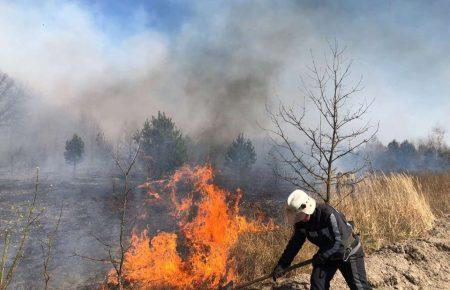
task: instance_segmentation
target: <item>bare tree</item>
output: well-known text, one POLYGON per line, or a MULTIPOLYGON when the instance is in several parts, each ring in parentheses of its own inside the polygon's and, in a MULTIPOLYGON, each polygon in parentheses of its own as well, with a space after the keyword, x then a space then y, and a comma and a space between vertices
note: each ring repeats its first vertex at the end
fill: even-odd
POLYGON ((55 243, 61 220, 63 209, 63 204, 61 204, 59 215, 57 219, 56 223, 52 231, 46 235, 46 239, 41 241, 41 247, 43 259, 42 266, 43 266, 42 273, 43 278, 44 282, 44 289, 47 290, 49 286, 49 282, 51 278, 50 265, 51 260, 53 256, 54 243, 55 243))
POLYGON ((81 255, 75 252, 74 255, 87 260, 104 263, 107 262, 111 263, 115 272, 117 285, 119 289, 124 289, 123 266, 126 254, 130 247, 125 238, 127 224, 130 220, 128 217, 128 208, 129 196, 133 189, 130 185, 129 178, 140 151, 140 144, 139 142, 137 149, 129 162, 124 165, 117 153, 113 156, 115 164, 119 169, 122 175, 123 180, 123 190, 115 198, 120 201, 120 216, 119 227, 118 244, 115 245, 111 243, 106 242, 98 236, 91 234, 96 240, 98 242, 104 246, 108 256, 103 258, 98 258, 81 255))
MULTIPOLYGON (((367 143, 378 132, 378 125, 374 126, 364 120, 364 116, 373 102, 364 101, 357 105, 352 104, 352 100, 362 90, 361 86, 362 76, 358 81, 349 83, 351 72, 352 61, 344 58, 345 48, 341 49, 336 40, 333 44, 329 44, 331 59, 325 58, 323 66, 319 66, 311 53, 312 65, 308 67, 307 81, 302 77, 303 91, 305 103, 302 107, 288 106, 280 102, 278 109, 275 113, 268 108, 268 113, 274 129, 268 129, 275 146, 275 156, 284 166, 285 170, 276 173, 283 179, 303 189, 318 195, 326 202, 330 202, 332 190, 335 186, 338 161, 355 153, 359 147, 367 143), (300 139, 305 140, 303 146, 296 146, 294 139, 300 139), (306 108, 307 103, 311 103, 313 110, 312 115, 306 108), (295 138, 288 137, 290 130, 296 131, 295 138), (316 124, 311 125, 313 118, 317 118, 316 124)), ((362 169, 366 165, 363 163, 350 170, 342 172, 341 177, 353 175, 362 169)), ((360 182, 355 179, 354 183, 360 182)))
POLYGON ((15 116, 18 106, 21 93, 20 93, 18 88, 12 79, 5 74, 0 72, 0 127, 8 124, 15 116))
POLYGON ((14 228, 5 229, 2 234, 3 238, 3 245, 0 269, 0 290, 7 289, 13 279, 15 271, 20 261, 22 260, 26 244, 28 240, 30 232, 33 226, 39 219, 43 211, 37 212, 39 187, 39 168, 37 168, 36 173, 35 188, 33 197, 28 206, 25 214, 21 214, 19 223, 24 223, 20 229, 14 228), (16 242, 14 238, 16 234, 18 237, 16 242), (13 245, 10 244, 13 240, 13 245))
MULTIPOLYGON (((348 174, 350 173, 345 174, 345 175, 340 172, 339 171, 336 175, 335 188, 337 195, 340 197, 348 195, 352 195, 355 193, 356 187, 356 183, 355 185, 356 178, 357 178, 355 174, 348 174)), ((370 159, 369 162, 368 166, 370 167, 370 159)))
POLYGON ((123 289, 123 265, 125 257, 125 253, 129 250, 129 246, 125 244, 124 239, 127 214, 128 198, 130 193, 132 189, 130 188, 128 179, 132 169, 135 163, 140 150, 140 143, 130 163, 129 163, 127 167, 122 166, 120 160, 117 158, 115 158, 115 162, 118 168, 120 169, 124 179, 124 187, 122 196, 121 209, 120 225, 119 238, 119 260, 112 258, 111 254, 108 256, 111 258, 110 260, 116 272, 119 289, 123 289), (112 261, 115 260, 115 262, 112 261))
POLYGON ((433 127, 432 126, 431 132, 428 136, 426 143, 427 146, 434 149, 439 150, 445 147, 445 140, 444 142, 445 136, 445 128, 437 125, 433 127))
POLYGON ((113 160, 119 159, 123 162, 130 163, 134 156, 135 155, 138 142, 136 142, 136 136, 139 132, 138 126, 134 123, 124 122, 121 127, 119 134, 114 143, 114 144, 109 152, 114 152, 113 160))

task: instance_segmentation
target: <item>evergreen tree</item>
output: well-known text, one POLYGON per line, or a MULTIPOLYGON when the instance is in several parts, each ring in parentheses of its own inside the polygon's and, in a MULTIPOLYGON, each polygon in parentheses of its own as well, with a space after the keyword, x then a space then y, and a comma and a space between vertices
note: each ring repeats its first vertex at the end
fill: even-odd
POLYGON ((76 134, 74 134, 71 140, 66 141, 64 156, 67 163, 73 165, 73 167, 74 173, 76 169, 76 165, 82 160, 84 152, 84 143, 82 139, 76 134))
POLYGON ((108 166, 108 164, 110 164, 112 160, 112 155, 113 150, 112 145, 107 139, 102 131, 99 131, 96 136, 95 138, 95 142, 92 149, 94 159, 99 163, 96 163, 97 166, 100 165, 105 169, 104 167, 108 166))
POLYGON ((146 120, 142 130, 135 136, 135 140, 141 143, 141 147, 144 154, 144 159, 150 175, 154 177, 159 178, 166 174, 171 172, 187 161, 187 153, 186 140, 179 129, 175 125, 171 118, 167 117, 164 113, 158 112, 157 117, 152 116, 151 120, 146 120))
POLYGON ((399 149, 399 144, 394 138, 394 140, 390 142, 387 146, 389 153, 396 154, 398 153, 399 149))
POLYGON ((399 170, 398 165, 399 143, 395 140, 392 140, 387 146, 386 162, 385 167, 386 167, 386 171, 395 171, 399 170))
POLYGON ((225 157, 226 165, 235 171, 240 175, 250 170, 251 166, 255 163, 256 159, 256 155, 254 147, 251 140, 244 138, 242 133, 228 146, 225 157))
POLYGON ((399 154, 398 158, 399 166, 402 170, 414 171, 417 164, 417 151, 414 145, 407 140, 405 140, 400 144, 399 149, 399 154))

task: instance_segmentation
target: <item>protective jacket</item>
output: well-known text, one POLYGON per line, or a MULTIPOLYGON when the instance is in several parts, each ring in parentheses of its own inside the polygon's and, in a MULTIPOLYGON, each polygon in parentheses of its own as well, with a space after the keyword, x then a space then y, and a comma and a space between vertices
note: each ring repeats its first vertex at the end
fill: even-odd
POLYGON ((306 222, 299 222, 294 225, 294 233, 284 251, 278 263, 284 268, 288 267, 304 243, 306 238, 312 243, 319 247, 318 253, 325 259, 329 259, 335 261, 347 260, 349 256, 353 254, 360 246, 359 239, 354 238, 352 232, 352 226, 341 213, 328 204, 318 204, 314 212, 310 217, 310 220, 306 222))

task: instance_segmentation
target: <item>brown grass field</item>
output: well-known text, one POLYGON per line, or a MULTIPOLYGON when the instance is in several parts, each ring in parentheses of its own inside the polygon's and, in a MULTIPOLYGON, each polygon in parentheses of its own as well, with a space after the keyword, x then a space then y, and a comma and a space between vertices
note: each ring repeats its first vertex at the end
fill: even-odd
MULTIPOLYGON (((432 227, 436 218, 450 212, 450 171, 445 173, 429 173, 417 175, 397 174, 385 175, 381 174, 369 176, 356 187, 356 197, 349 196, 342 200, 333 200, 332 204, 346 215, 347 219, 355 221, 357 231, 361 236, 366 254, 385 245, 410 239, 420 237, 432 227)), ((275 265, 291 235, 291 228, 285 225, 281 225, 278 229, 273 231, 260 233, 251 233, 243 235, 235 248, 233 253, 237 259, 239 280, 248 281, 270 272, 275 265)), ((307 242, 297 256, 294 262, 310 258, 315 252, 314 246, 307 242)), ((300 271, 310 271, 310 268, 304 268, 300 271)))

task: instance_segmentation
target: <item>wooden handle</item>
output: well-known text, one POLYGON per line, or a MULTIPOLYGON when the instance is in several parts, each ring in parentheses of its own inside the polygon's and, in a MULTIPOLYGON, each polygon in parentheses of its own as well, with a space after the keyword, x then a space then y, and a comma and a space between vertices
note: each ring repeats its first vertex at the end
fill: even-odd
MULTIPOLYGON (((265 280, 272 277, 272 274, 268 274, 266 275, 249 282, 244 283, 237 285, 231 289, 242 289, 247 287, 251 285, 265 280)), ((309 259, 296 264, 292 265, 284 270, 284 274, 291 271, 296 269, 307 265, 311 263, 312 263, 312 259, 309 259)))

